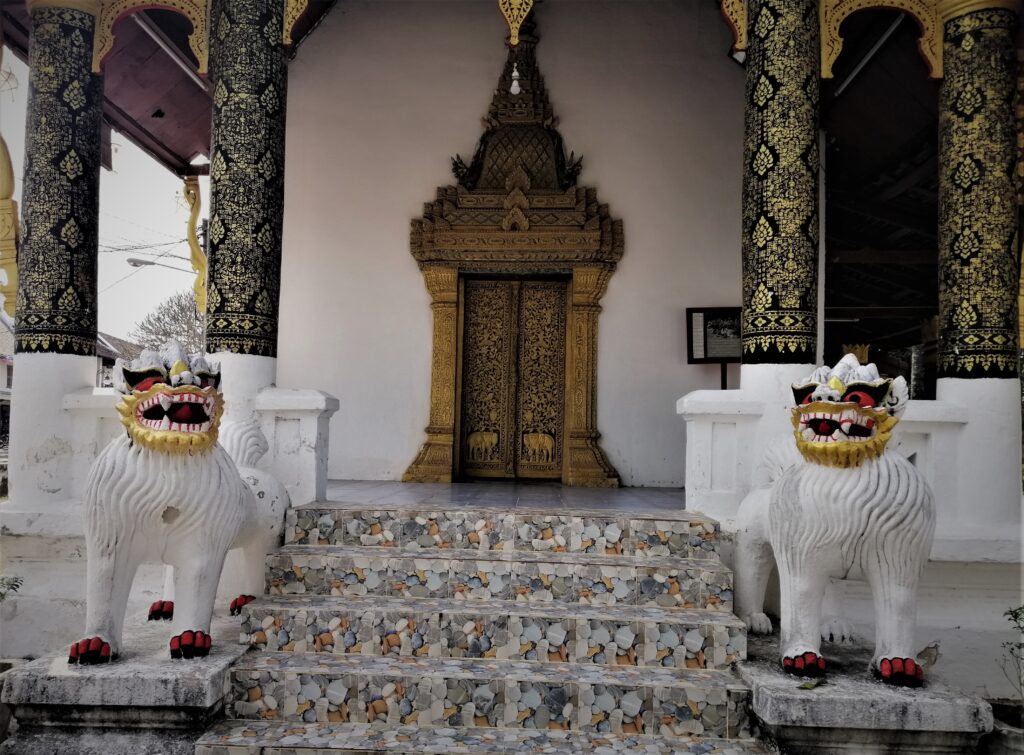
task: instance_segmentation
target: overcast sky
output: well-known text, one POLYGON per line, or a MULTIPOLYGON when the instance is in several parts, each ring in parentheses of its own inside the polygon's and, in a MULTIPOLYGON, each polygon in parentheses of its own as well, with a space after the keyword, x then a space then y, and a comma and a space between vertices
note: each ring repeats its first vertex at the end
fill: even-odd
MULTIPOLYGON (((127 258, 157 259, 160 263, 189 270, 189 249, 185 241, 188 208, 182 197, 182 181, 115 131, 112 136, 113 171, 101 170, 99 237, 99 331, 126 338, 135 324, 164 299, 177 292, 191 288, 195 275, 154 266, 137 268, 128 265, 127 258)), ((0 130, 10 150, 15 174, 15 198, 20 205, 28 89, 28 68, 9 50, 5 50, 1 70, 12 74, 6 84, 0 72, 0 130)), ((208 179, 200 178, 203 197, 203 217, 208 216, 208 179)))

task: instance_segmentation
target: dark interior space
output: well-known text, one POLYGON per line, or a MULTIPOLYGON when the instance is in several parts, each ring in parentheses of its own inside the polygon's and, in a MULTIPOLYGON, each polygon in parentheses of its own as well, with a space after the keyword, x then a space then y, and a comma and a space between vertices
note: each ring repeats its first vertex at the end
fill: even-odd
POLYGON ((826 136, 824 163, 826 180, 825 363, 832 364, 844 354, 844 345, 869 345, 869 357, 885 375, 903 374, 912 382, 914 398, 934 398, 936 371, 936 319, 938 304, 938 117, 938 81, 929 78, 927 65, 918 52, 919 26, 913 19, 897 11, 873 10, 856 13, 843 24, 844 48, 834 67, 834 78, 822 81, 822 127, 826 136))

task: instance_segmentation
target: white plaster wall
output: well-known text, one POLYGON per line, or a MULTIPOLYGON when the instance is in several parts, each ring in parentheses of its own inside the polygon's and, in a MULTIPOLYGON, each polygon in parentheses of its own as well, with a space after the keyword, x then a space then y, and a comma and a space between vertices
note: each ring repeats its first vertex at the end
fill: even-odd
MULTIPOLYGON (((452 183, 450 155, 471 156, 505 56, 503 20, 489 0, 353 0, 336 8, 290 66, 285 227, 278 384, 287 387, 315 387, 337 396, 342 404, 332 423, 329 476, 336 478, 399 478, 419 447, 427 421, 431 340, 429 299, 408 247, 409 222, 442 184, 452 183)), ((673 411, 676 399, 690 390, 718 387, 718 368, 686 365, 685 307, 740 304, 740 214, 744 71, 726 56, 731 38, 713 3, 681 0, 546 0, 539 12, 539 59, 567 148, 585 156, 581 184, 595 187, 625 227, 626 253, 605 297, 599 337, 598 416, 604 447, 627 485, 682 485, 686 428, 673 411)))

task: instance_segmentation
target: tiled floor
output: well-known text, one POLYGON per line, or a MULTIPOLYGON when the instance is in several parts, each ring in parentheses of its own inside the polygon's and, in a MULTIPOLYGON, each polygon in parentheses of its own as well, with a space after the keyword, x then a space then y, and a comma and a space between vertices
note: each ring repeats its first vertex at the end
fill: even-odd
MULTIPOLYGON (((683 488, 629 488, 607 489, 570 487, 549 483, 477 482, 446 484, 378 481, 332 480, 328 483, 327 500, 333 503, 353 505, 373 504, 390 508, 436 506, 543 510, 555 514, 567 509, 582 509, 629 513, 646 512, 677 512, 686 508, 683 488)), ((312 503, 308 507, 315 508, 324 504, 312 503)))

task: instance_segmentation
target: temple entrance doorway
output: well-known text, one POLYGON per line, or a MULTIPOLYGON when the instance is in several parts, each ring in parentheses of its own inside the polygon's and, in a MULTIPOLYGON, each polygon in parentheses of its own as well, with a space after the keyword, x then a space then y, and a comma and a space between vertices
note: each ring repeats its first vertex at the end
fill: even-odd
POLYGON ((562 480, 565 418, 568 279, 515 277, 493 278, 464 277, 460 282, 460 364, 458 388, 457 449, 456 466, 462 479, 505 479, 562 480))

